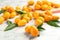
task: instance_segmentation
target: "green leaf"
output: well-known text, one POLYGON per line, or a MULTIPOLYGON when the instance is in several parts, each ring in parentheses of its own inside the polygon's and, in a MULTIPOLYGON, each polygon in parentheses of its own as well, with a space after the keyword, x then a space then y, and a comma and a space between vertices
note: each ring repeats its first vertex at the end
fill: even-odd
POLYGON ((42 24, 40 25, 36 28, 40 31, 45 30, 42 26, 42 24))
POLYGON ((8 26, 9 25, 13 23, 11 21, 7 21, 8 26))
POLYGON ((0 10, 0 14, 5 12, 7 10, 0 10))
POLYGON ((47 24, 51 26, 58 27, 60 27, 56 22, 58 21, 51 21, 53 20, 47 22, 47 24))
POLYGON ((17 13, 22 14, 27 14, 21 11, 16 11, 17 13))
POLYGON ((7 31, 12 29, 16 27, 17 25, 13 23, 10 21, 6 22, 8 23, 8 25, 5 29, 4 31, 7 31))
POLYGON ((56 20, 50 20, 54 22, 60 23, 60 21, 56 20))

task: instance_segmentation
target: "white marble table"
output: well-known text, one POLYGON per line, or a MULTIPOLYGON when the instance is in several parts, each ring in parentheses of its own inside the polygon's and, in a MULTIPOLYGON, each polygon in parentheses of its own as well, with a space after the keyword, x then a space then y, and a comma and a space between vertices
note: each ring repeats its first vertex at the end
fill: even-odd
MULTIPOLYGON (((0 40, 29 40, 29 37, 24 34, 25 33, 24 28, 26 27, 17 27, 9 31, 6 31, 5 33, 4 29, 5 29, 7 25, 5 21, 4 23, 0 25, 0 40)), ((32 39, 33 40, 60 40, 60 28, 58 28, 52 27, 48 25, 47 25, 45 22, 43 26, 46 30, 45 31, 41 31, 40 34, 42 36, 32 39)), ((7 5, 12 5, 10 6, 16 7, 16 5, 20 5, 20 7, 21 7, 26 4, 27 4, 27 1, 29 0, 0 0, 0 7, 3 7, 7 5)), ((34 25, 34 21, 32 20, 26 25, 34 25)), ((55 2, 60 3, 60 1, 58 0, 53 0, 54 3, 55 2)), ((60 12, 59 14, 54 14, 60 16, 60 12)), ((12 21, 16 18, 12 19, 9 19, 12 21)), ((52 0, 48 0, 51 1, 52 1, 52 0)))

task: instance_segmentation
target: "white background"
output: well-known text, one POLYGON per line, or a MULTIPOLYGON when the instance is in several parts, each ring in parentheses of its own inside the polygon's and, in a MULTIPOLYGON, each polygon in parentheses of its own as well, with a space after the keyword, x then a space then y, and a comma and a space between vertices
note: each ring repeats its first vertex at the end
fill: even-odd
MULTIPOLYGON (((27 36, 25 35, 25 31, 24 28, 26 27, 17 27, 9 31, 7 31, 5 32, 4 30, 6 27, 7 26, 6 21, 4 23, 0 25, 0 40, 29 40, 29 36, 27 36)), ((45 22, 43 26, 46 30, 45 31, 41 31, 40 33, 40 37, 37 37, 31 40, 60 40, 60 28, 57 28, 47 25, 45 22)), ((20 5, 20 7, 21 7, 26 4, 27 4, 28 0, 0 0, 0 7, 3 7, 7 5, 12 5, 10 6, 17 7, 15 6, 20 5)), ((34 21, 32 20, 26 25, 34 25, 34 21)), ((50 0, 48 1, 52 1, 57 3, 60 3, 60 1, 58 0, 50 0)), ((56 13, 58 14, 54 14, 57 15, 60 17, 60 13, 56 13)), ((15 19, 10 19, 12 21, 15 19)))

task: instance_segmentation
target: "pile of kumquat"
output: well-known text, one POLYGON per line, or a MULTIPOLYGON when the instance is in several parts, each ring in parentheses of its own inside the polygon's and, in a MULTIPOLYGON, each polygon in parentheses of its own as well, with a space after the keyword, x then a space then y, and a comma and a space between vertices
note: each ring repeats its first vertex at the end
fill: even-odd
POLYGON ((18 26, 23 27, 21 26, 25 26, 28 22, 29 23, 30 20, 31 22, 32 18, 35 22, 35 25, 27 26, 26 25, 25 32, 32 35, 32 37, 37 37, 39 35, 39 31, 44 30, 46 30, 42 27, 43 23, 46 23, 52 26, 59 27, 60 27, 60 26, 56 24, 57 23, 55 22, 60 23, 60 21, 58 21, 60 18, 58 16, 54 16, 53 13, 53 12, 49 11, 53 9, 51 8, 60 8, 60 4, 55 3, 47 1, 37 1, 35 4, 35 2, 31 0, 32 1, 28 1, 28 4, 22 7, 22 8, 21 10, 20 6, 16 6, 15 10, 13 7, 12 7, 8 5, 3 8, 1 8, 0 13, 0 14, 3 13, 2 17, 1 15, 0 18, 0 24, 1 24, 5 21, 9 19, 13 18, 17 16, 20 16, 16 18, 15 19, 13 24, 11 21, 6 22, 8 23, 7 29, 6 27, 5 31, 6 31, 10 30, 15 27, 18 26))

